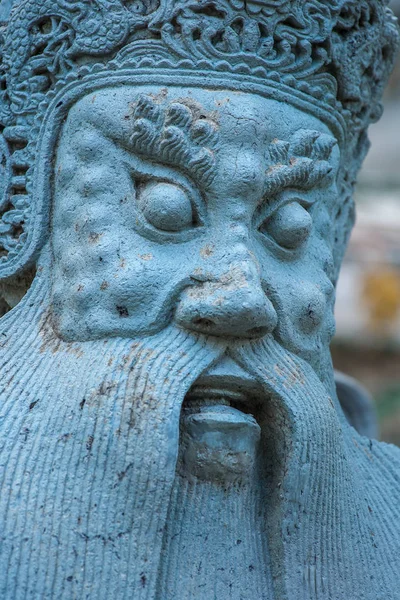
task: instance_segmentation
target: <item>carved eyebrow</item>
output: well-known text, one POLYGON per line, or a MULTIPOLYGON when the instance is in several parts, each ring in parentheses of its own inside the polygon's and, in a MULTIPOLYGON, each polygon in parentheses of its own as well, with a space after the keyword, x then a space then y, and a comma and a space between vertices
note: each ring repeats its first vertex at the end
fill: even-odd
POLYGON ((158 103, 151 96, 141 95, 134 106, 133 115, 133 132, 130 138, 131 146, 136 153, 164 165, 176 166, 188 174, 205 188, 209 187, 215 176, 215 158, 214 154, 218 141, 218 127, 215 121, 198 110, 198 106, 191 106, 178 101, 163 105, 158 103))
POLYGON ((266 193, 275 194, 289 187, 294 187, 306 191, 328 182, 332 179, 333 169, 329 160, 337 141, 330 135, 316 131, 308 130, 300 130, 293 135, 290 141, 274 140, 268 148, 270 157, 274 164, 269 169, 266 173, 266 193))

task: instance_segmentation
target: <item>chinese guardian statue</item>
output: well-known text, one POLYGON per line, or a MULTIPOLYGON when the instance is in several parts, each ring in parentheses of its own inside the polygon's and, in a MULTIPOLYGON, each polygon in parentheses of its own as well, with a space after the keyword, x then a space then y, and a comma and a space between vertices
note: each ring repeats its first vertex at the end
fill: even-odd
POLYGON ((348 423, 337 396, 329 346, 334 330, 335 285, 353 221, 353 187, 368 146, 367 128, 380 117, 380 100, 397 48, 397 26, 385 0, 15 0, 1 31, 0 96, 0 282, 3 311, 0 332, 0 599, 14 600, 400 600, 400 450, 364 436, 348 423))

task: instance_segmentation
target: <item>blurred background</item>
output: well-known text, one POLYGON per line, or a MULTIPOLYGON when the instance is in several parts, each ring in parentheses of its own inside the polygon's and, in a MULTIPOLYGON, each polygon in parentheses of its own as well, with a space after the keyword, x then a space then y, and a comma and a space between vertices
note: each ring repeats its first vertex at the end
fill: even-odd
MULTIPOLYGON (((360 176, 356 195, 357 219, 339 281, 336 306, 337 334, 332 346, 332 351, 335 368, 358 379, 372 395, 376 403, 381 439, 400 445, 400 55, 385 97, 385 111, 382 120, 370 128, 371 149, 360 176)), ((392 8, 400 19, 400 0, 392 0, 392 8)))
MULTIPOLYGON (((359 180, 356 196, 358 213, 356 225, 345 260, 337 291, 337 334, 332 346, 332 351, 335 368, 357 379, 374 398, 377 411, 381 439, 400 445, 400 55, 385 97, 385 112, 382 120, 371 128, 370 135, 372 146, 359 180)), ((0 0, 0 21, 7 19, 13 0, 0 0)), ((400 0, 392 0, 391 6, 400 19, 400 0)))

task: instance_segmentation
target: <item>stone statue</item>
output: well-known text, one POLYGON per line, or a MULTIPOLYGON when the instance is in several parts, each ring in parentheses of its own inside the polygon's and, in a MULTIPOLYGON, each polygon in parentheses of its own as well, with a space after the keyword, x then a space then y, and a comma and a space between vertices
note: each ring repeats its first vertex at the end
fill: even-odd
POLYGON ((0 77, 1 169, 0 274, 4 311, 0 326, 0 481, 0 597, 6 600, 229 600, 398 600, 400 596, 400 450, 360 435, 346 420, 336 394, 329 344, 334 331, 333 311, 336 280, 353 220, 352 186, 368 146, 367 127, 380 116, 380 99, 397 47, 397 27, 383 0, 17 0, 2 32, 0 77))
POLYGON ((6 24, 7 20, 8 20, 12 5, 12 0, 0 0, 0 23, 6 24))

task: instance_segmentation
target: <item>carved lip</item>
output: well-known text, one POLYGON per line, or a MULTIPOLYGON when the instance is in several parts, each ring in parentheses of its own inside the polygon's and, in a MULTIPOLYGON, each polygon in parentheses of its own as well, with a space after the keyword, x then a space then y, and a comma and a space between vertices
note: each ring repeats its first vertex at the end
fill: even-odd
POLYGON ((255 404, 259 402, 262 391, 259 382, 232 359, 232 358, 225 354, 216 364, 212 366, 195 381, 186 396, 184 404, 184 408, 203 411, 207 408, 213 408, 213 413, 216 406, 230 406, 240 411, 247 413, 253 412, 255 404))

